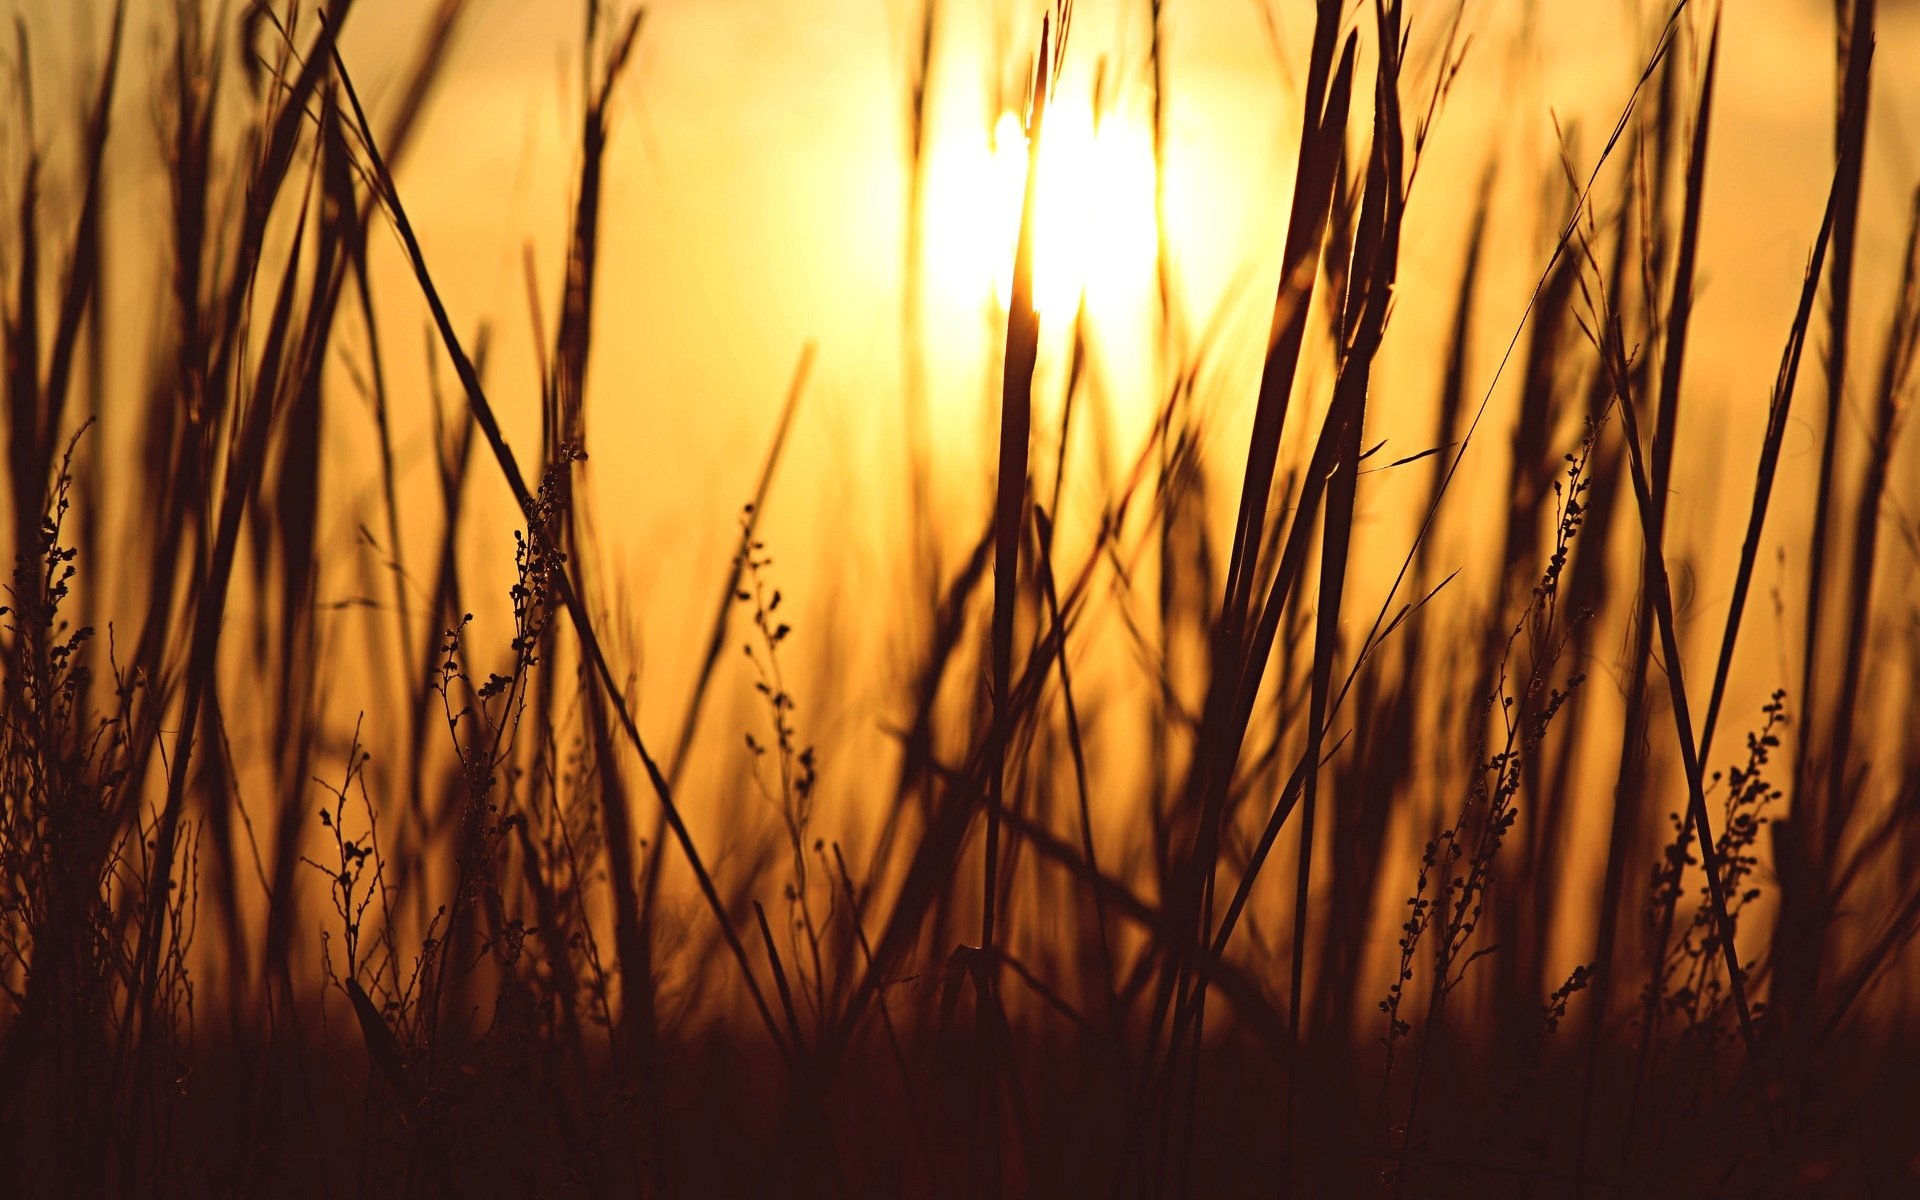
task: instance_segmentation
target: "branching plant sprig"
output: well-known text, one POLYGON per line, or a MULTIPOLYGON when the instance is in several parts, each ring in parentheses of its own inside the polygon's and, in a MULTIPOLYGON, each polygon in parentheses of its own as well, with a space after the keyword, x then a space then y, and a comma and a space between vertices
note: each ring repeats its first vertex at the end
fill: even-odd
POLYGON ((45 999, 66 1018, 107 1014, 106 991, 123 978, 124 957, 115 946, 117 897, 147 895, 146 874, 121 858, 129 843, 144 845, 118 822, 126 801, 127 717, 137 691, 115 672, 117 704, 111 712, 95 716, 87 709, 92 677, 84 652, 95 633, 90 626, 73 627, 62 614, 78 570, 78 551, 66 538, 76 448, 86 424, 68 441, 31 541, 19 552, 0 613, 5 668, 0 671, 0 987, 18 1010, 26 1005, 38 949, 40 983, 53 989, 45 999))
MULTIPOLYGON (((795 702, 787 687, 778 652, 793 630, 779 615, 784 595, 769 583, 767 573, 774 563, 761 540, 745 536, 741 549, 746 584, 735 592, 737 602, 750 606, 759 644, 746 643, 742 649, 756 671, 755 689, 766 703, 773 738, 768 743, 747 732, 744 742, 753 758, 753 776, 765 799, 779 810, 787 833, 791 860, 791 876, 784 891, 790 909, 796 959, 803 948, 812 965, 812 994, 820 1012, 825 1007, 820 938, 826 922, 817 922, 810 905, 809 852, 822 853, 824 844, 818 838, 809 843, 817 776, 815 749, 802 743, 794 722, 795 702), (765 765, 771 758, 771 780, 765 765)), ((742 514, 743 530, 749 527, 753 509, 749 505, 742 514)), ((828 887, 829 923, 832 918, 832 887, 828 887)))
MULTIPOLYGON (((1724 980, 1723 947, 1704 878, 1699 885, 1700 900, 1677 941, 1665 942, 1685 888, 1685 874, 1699 863, 1691 851, 1690 826, 1683 814, 1668 814, 1675 833, 1652 872, 1652 915, 1664 953, 1656 984, 1660 1011, 1682 1016, 1690 1033, 1710 1029, 1726 1015, 1729 998, 1724 980)), ((1785 689, 1776 689, 1763 709, 1761 729, 1747 734, 1747 763, 1728 769, 1722 828, 1716 840, 1722 894, 1726 896, 1729 920, 1735 930, 1740 914, 1763 894, 1753 879, 1758 868, 1757 843, 1769 821, 1765 809, 1784 794, 1765 777, 1771 754, 1780 744, 1780 732, 1789 721, 1785 689)), ((1724 778, 1717 772, 1712 780, 1716 785, 1724 778)))
MULTIPOLYGON (((477 685, 462 664, 464 633, 474 618, 470 612, 442 635, 440 662, 433 681, 468 791, 457 834, 453 898, 446 910, 450 923, 459 921, 481 895, 492 897, 498 927, 508 934, 501 947, 516 958, 519 939, 533 930, 508 922, 500 912, 489 866, 508 836, 526 819, 516 811, 494 820, 506 804, 493 795, 511 758, 530 696, 532 672, 541 664, 540 649, 559 600, 559 583, 568 560, 559 536, 564 524, 569 468, 582 457, 577 447, 563 446, 545 473, 538 492, 525 515, 525 528, 515 530, 515 581, 509 590, 514 622, 507 672, 494 672, 477 685)), ((427 974, 432 984, 424 1002, 429 1020, 436 1020, 448 962, 441 953, 427 974)), ((440 948, 435 944, 424 951, 429 958, 440 948)))
MULTIPOLYGON (((1504 644, 1485 709, 1500 716, 1501 748, 1491 751, 1483 728, 1473 785, 1454 823, 1425 844, 1400 933, 1398 970, 1378 1008, 1387 1018, 1381 1041, 1387 1054, 1383 1086, 1389 1099, 1398 1042, 1413 1031, 1402 1011, 1422 946, 1428 947, 1433 962, 1426 1016, 1430 1046, 1448 998, 1464 980, 1471 965, 1497 948, 1472 946, 1492 886, 1497 855, 1519 816, 1518 800, 1529 765, 1562 707, 1585 678, 1576 673, 1561 684, 1552 683, 1552 673, 1580 618, 1562 622, 1558 606, 1560 580, 1587 512, 1583 499, 1591 485, 1590 462, 1600 427, 1590 420, 1579 448, 1566 456, 1565 481, 1555 480, 1558 516, 1553 546, 1541 576, 1504 644), (1524 681, 1514 690, 1508 680, 1516 646, 1523 633, 1528 636, 1529 663, 1524 681)), ((1417 1070, 1406 1121, 1397 1138, 1402 1155, 1410 1147, 1423 1070, 1417 1070)), ((1549 998, 1545 1015, 1549 1026, 1556 1025, 1577 986, 1549 998)))
POLYGON ((565 510, 565 472, 578 453, 565 450, 544 477, 524 530, 514 530, 516 579, 509 591, 515 629, 509 644, 511 662, 507 672, 491 672, 486 681, 475 685, 460 662, 461 641, 474 616, 467 612, 459 624, 444 633, 441 647, 444 655, 435 684, 472 796, 482 801, 491 794, 500 764, 509 759, 528 697, 531 672, 540 664, 539 651, 555 608, 556 581, 568 558, 557 537, 565 510), (470 695, 456 711, 454 694, 464 689, 470 695), (462 738, 461 722, 472 722, 476 731, 462 738))
POLYGON ((345 775, 337 785, 316 777, 313 781, 327 793, 329 801, 318 810, 319 823, 332 835, 333 863, 324 863, 304 854, 301 861, 328 878, 328 895, 342 931, 345 960, 345 975, 336 975, 329 950, 325 952, 330 979, 344 990, 346 980, 357 980, 363 964, 362 947, 365 918, 376 897, 382 898, 384 910, 391 912, 391 897, 384 878, 384 864, 377 847, 375 807, 366 789, 365 768, 372 755, 362 748, 361 725, 358 721, 348 749, 345 775), (351 838, 347 832, 347 811, 350 795, 356 795, 366 820, 366 833, 351 838))

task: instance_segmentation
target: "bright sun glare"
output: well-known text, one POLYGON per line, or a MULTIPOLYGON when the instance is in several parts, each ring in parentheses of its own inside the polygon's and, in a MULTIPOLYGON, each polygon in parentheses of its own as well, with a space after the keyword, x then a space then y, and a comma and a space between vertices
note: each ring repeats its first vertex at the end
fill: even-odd
MULTIPOLYGON (((1151 280, 1156 249, 1154 206, 1154 159, 1150 135, 1138 126, 1112 116, 1096 123, 1087 106, 1050 105, 1043 135, 1038 184, 1035 247, 1035 303, 1042 314, 1071 314, 1084 295, 1090 308, 1108 307, 1138 298, 1151 280)), ((989 141, 936 148, 928 199, 927 224, 930 281, 956 301, 984 299, 990 286, 1003 307, 1008 301, 1027 165, 1026 141, 1018 114, 1002 114, 989 141)))

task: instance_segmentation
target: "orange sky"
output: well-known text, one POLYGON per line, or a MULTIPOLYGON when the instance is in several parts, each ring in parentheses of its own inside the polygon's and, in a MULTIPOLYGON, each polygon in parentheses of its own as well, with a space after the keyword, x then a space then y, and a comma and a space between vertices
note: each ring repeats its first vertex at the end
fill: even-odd
MULTIPOLYGON (((901 647, 831 620, 835 601, 902 586, 900 302, 907 0, 667 0, 651 5, 634 68, 618 93, 608 175, 587 474, 610 571, 607 598, 649 704, 673 711, 784 390, 803 343, 818 341, 819 360, 766 528, 819 651, 834 643, 840 679, 866 681, 869 693, 836 695, 836 711, 809 714, 820 737, 874 741, 883 693, 900 675, 901 647)), ((1436 366, 1474 182, 1492 154, 1503 179, 1473 375, 1483 388, 1545 262, 1559 214, 1538 212, 1541 183, 1554 168, 1553 119, 1570 132, 1583 173, 1629 92, 1655 27, 1621 3, 1540 3, 1524 44, 1514 3, 1471 0, 1466 24, 1478 40, 1436 130, 1409 215, 1402 288, 1370 423, 1397 456, 1426 447, 1436 366)), ((1732 513, 1708 484, 1745 475, 1830 173, 1831 6, 1818 0, 1728 4, 1688 407, 1674 517, 1682 550, 1733 545, 1732 513)), ((579 5, 571 0, 477 0, 400 186, 459 327, 494 322, 493 393, 517 445, 536 442, 537 390, 520 262, 531 242, 550 320, 569 208, 578 93, 579 5)), ((1296 120, 1290 75, 1304 49, 1309 7, 1277 1, 1278 55, 1256 0, 1169 0, 1169 228, 1184 309, 1196 324, 1219 312, 1230 339, 1203 398, 1215 415, 1209 459, 1237 476, 1281 237, 1296 120)), ((994 195, 992 79, 1018 81, 1042 4, 947 0, 936 69, 927 320, 933 418, 950 553, 985 514, 995 258, 979 239, 995 222, 975 210, 994 195)), ((1884 311, 1920 150, 1920 6, 1884 3, 1861 253, 1863 328, 1884 311)), ((1115 407, 1117 454, 1130 455, 1149 411, 1152 341, 1140 245, 1118 251, 1118 284, 1094 296, 1097 379, 1115 407)), ((1139 139, 1147 112, 1145 3, 1078 2, 1063 97, 1083 106, 1098 61, 1119 79, 1111 120, 1139 139)), ((375 105, 397 80, 429 3, 362 0, 345 41, 347 62, 375 105)), ((71 79, 73 29, 102 25, 103 0, 78 8, 27 0, 27 23, 44 51, 43 92, 71 79)), ((1406 531, 1382 519, 1425 483, 1413 472, 1383 473, 1361 491, 1361 522, 1373 551, 1397 564, 1406 531)), ((130 169, 112 203, 116 237, 136 238, 164 198, 156 179, 130 169)), ((421 311, 391 239, 379 238, 386 319, 401 331, 420 328, 421 311)), ((1498 483, 1507 427, 1501 392, 1455 505, 1498 483)), ((485 474, 475 492, 497 518, 472 525, 473 550, 510 569, 506 492, 485 474)), ((335 427, 337 471, 335 495, 369 496, 368 430, 335 427)), ((427 495, 424 404, 399 417, 404 485, 427 495)), ((153 111, 137 85, 123 91, 122 136, 151 169, 153 111)), ((1044 451, 1060 380, 1059 320, 1047 322, 1038 427, 1044 451)), ((1801 419, 1789 435, 1781 495, 1800 491, 1814 458, 1816 427, 1801 419)), ((134 4, 131 64, 152 67, 160 4, 134 4)), ((1414 0, 1416 65, 1453 5, 1414 0)), ((400 338, 393 368, 421 396, 419 342, 400 338)), ((1088 471, 1063 516, 1087 518, 1100 500, 1088 471)), ((153 281, 120 280, 116 305, 144 303, 153 281)), ((1123 228, 1143 197, 1110 194, 1123 228)), ((343 510, 332 530, 349 549, 357 517, 343 510)), ((1705 609, 1725 601, 1711 575, 1700 584, 1705 609)), ((1781 511, 1769 541, 1787 538, 1796 514, 1781 511)), ((0 132, 0 149, 14 162, 18 137, 0 132)))

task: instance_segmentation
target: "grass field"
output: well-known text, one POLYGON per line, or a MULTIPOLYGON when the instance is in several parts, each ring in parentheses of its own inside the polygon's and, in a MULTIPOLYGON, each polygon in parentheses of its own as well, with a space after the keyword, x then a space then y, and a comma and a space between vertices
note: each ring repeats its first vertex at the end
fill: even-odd
POLYGON ((0 1195, 1898 1196, 1920 1186, 1920 525, 1920 472, 1903 424, 1920 382, 1920 109, 1899 57, 1920 47, 1911 3, 1621 4, 1622 47, 1570 48, 1558 3, 1278 0, 1229 15, 1193 0, 884 4, 891 56, 808 63, 808 94, 769 94, 782 49, 751 12, 549 3, 561 100, 518 133, 499 122, 485 0, 422 0, 408 20, 352 0, 93 0, 71 13, 30 2, 0 53, 0 391, 13 565, 0 627, 0 1195), (645 76, 691 59, 746 111, 857 111, 848 158, 714 157, 730 187, 651 205, 639 147, 694 145, 733 116, 652 108, 645 76), (1789 76, 1751 68, 1764 24, 1818 32, 1789 76), (1817 152, 1770 148, 1749 115, 1757 95, 1819 133, 1817 152), (1258 89, 1201 56, 1222 29, 1258 44, 1258 89), (1800 276, 1762 288, 1763 221, 1790 228, 1800 276), (518 184, 457 155, 524 140, 538 168, 518 184), (508 193, 530 228, 454 236, 508 193), (1544 98, 1601 79, 1584 125, 1544 98), (823 232, 770 253, 765 214, 823 232), (949 98, 960 76, 988 82, 964 121, 949 98))

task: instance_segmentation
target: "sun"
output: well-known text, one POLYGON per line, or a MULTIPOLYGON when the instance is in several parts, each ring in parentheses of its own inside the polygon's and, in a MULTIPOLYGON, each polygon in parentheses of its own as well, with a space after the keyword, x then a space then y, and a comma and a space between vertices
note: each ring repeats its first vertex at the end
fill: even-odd
MULTIPOLYGON (((1051 104, 1044 125, 1037 179, 1034 280, 1036 308, 1044 315, 1072 314, 1084 300, 1090 310, 1133 303, 1151 286, 1157 247, 1154 205, 1155 165, 1151 136, 1139 125, 1109 115, 1097 119, 1088 105, 1051 104)), ((929 282, 955 300, 976 300, 992 294, 1003 308, 1008 302, 1028 160, 1027 144, 1020 116, 1007 111, 986 138, 936 149, 930 172, 927 219, 929 282)))

